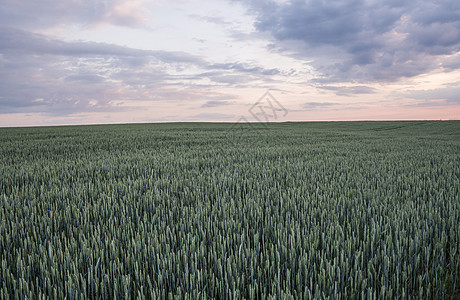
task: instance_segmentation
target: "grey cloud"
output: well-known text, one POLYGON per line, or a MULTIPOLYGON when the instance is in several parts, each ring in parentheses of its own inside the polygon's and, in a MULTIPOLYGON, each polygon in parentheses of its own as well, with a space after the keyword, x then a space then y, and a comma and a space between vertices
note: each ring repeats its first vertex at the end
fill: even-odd
POLYGON ((265 69, 261 67, 248 65, 247 64, 239 63, 220 63, 216 64, 212 64, 207 68, 212 69, 232 70, 234 71, 251 73, 253 74, 258 73, 264 75, 275 75, 280 73, 281 72, 277 69, 265 69))
POLYGON ((348 87, 330 86, 319 86, 318 88, 335 92, 337 96, 351 96, 359 94, 372 94, 376 92, 374 88, 366 86, 352 86, 348 87))
POLYGON ((207 78, 214 84, 225 86, 243 86, 255 81, 261 78, 247 72, 240 73, 232 71, 225 71, 219 70, 213 71, 203 72, 196 75, 190 78, 194 80, 207 78))
POLYGON ((110 44, 91 42, 67 42, 49 38, 45 35, 32 33, 8 27, 0 27, 0 51, 4 53, 7 52, 18 54, 45 54, 71 56, 79 57, 84 56, 102 56, 107 57, 111 56, 128 57, 126 61, 132 65, 141 65, 147 62, 148 58, 155 58, 167 63, 184 63, 205 64, 204 60, 199 57, 183 52, 172 52, 160 50, 142 50, 110 44))
POLYGON ((256 80, 257 80, 257 78, 251 75, 244 76, 239 74, 226 74, 222 75, 215 75, 209 78, 213 81, 217 83, 232 86, 243 86, 247 84, 256 80))
POLYGON ((399 95, 399 97, 407 98, 417 100, 414 104, 409 105, 426 106, 436 106, 442 104, 460 105, 460 82, 457 82, 457 85, 453 85, 435 89, 423 90, 410 90, 406 92, 399 95))
POLYGON ((367 107, 367 104, 363 103, 352 103, 346 102, 348 103, 328 102, 307 102, 303 104, 303 109, 307 111, 326 110, 358 110, 363 109, 367 107))
POLYGON ((222 84, 240 84, 258 79, 258 75, 267 77, 281 73, 278 69, 267 69, 257 66, 238 62, 230 63, 210 64, 200 57, 183 52, 158 50, 142 50, 110 44, 91 42, 69 42, 49 38, 45 35, 32 33, 7 27, 0 27, 0 52, 12 56, 25 55, 29 56, 40 55, 67 57, 67 61, 77 60, 83 57, 88 60, 92 58, 94 63, 105 65, 105 69, 119 70, 117 75, 113 75, 118 79, 122 77, 131 82, 145 79, 147 81, 159 79, 159 74, 163 80, 180 79, 180 76, 169 76, 158 67, 160 62, 173 66, 178 70, 182 70, 192 65, 208 71, 188 76, 192 80, 197 80, 206 77, 214 82, 222 84), (152 64, 157 66, 154 73, 151 68, 152 64))
POLYGON ((228 101, 210 100, 201 106, 202 108, 215 107, 225 106, 234 104, 234 102, 228 101))
POLYGON ((196 92, 220 85, 233 86, 246 85, 262 76, 269 81, 269 76, 279 73, 276 69, 265 69, 258 66, 238 62, 223 64, 210 64, 201 57, 182 52, 174 52, 158 50, 143 50, 103 43, 75 41, 61 41, 47 36, 9 27, 0 26, 0 113, 17 112, 38 112, 45 113, 53 111, 59 114, 69 114, 88 111, 111 111, 121 109, 113 105, 112 100, 122 101, 135 99, 157 101, 179 101, 228 100, 233 98, 227 95, 196 92), (206 78, 210 81, 206 86, 202 81, 206 78))
POLYGON ((46 28, 65 23, 75 23, 87 25, 106 23, 130 27, 141 26, 146 16, 142 10, 132 6, 129 0, 95 0, 91 1, 69 0, 64 1, 44 0, 39 1, 29 0, 23 0, 19 1, 11 0, 5 0, 0 5, 0 25, 6 25, 13 26, 24 29, 29 29, 46 28))
POLYGON ((255 26, 258 31, 271 33, 275 41, 272 50, 309 61, 323 76, 320 81, 325 82, 340 82, 351 81, 360 82, 383 81, 393 81, 403 77, 415 76, 429 71, 439 66, 439 59, 443 63, 441 55, 457 53, 460 48, 460 2, 453 0, 445 0, 433 2, 420 0, 410 1, 372 1, 368 0, 298 1, 281 2, 269 1, 249 1, 250 10, 256 18, 255 26))
POLYGON ((440 1, 415 1, 418 3, 414 3, 413 10, 411 15, 414 21, 420 24, 427 25, 438 23, 442 20, 442 23, 448 23, 457 22, 459 18, 460 3, 458 1, 442 0, 440 1))
POLYGON ((110 103, 110 97, 114 95, 112 91, 118 85, 108 82, 94 70, 95 75, 81 74, 75 74, 71 71, 65 69, 64 62, 53 57, 27 57, 23 56, 13 57, 6 56, 7 64, 0 71, 0 111, 4 113, 25 112, 39 112, 47 114, 71 114, 77 112, 103 110, 110 111, 114 109, 110 103))
POLYGON ((307 102, 303 104, 303 108, 307 110, 314 110, 328 108, 340 105, 340 103, 334 102, 307 102))
POLYGON ((105 78, 101 76, 93 74, 79 74, 77 75, 71 75, 65 78, 65 81, 76 81, 84 83, 99 83, 105 81, 105 78))
POLYGON ((178 78, 168 73, 167 69, 176 66, 188 66, 192 65, 204 68, 207 64, 203 59, 186 53, 159 51, 147 51, 100 43, 86 42, 66 42, 49 38, 43 35, 0 26, 0 111, 3 113, 28 111, 33 112, 65 114, 88 111, 110 111, 122 109, 113 104, 111 100, 142 99, 156 100, 161 94, 161 87, 178 78))
POLYGON ((216 63, 210 64, 205 67, 208 71, 197 74, 193 79, 200 79, 207 78, 212 82, 220 85, 236 87, 241 87, 246 86, 254 82, 262 79, 266 82, 272 82, 273 80, 271 76, 280 74, 282 72, 278 69, 268 69, 252 64, 254 63, 230 62, 224 63, 216 63))

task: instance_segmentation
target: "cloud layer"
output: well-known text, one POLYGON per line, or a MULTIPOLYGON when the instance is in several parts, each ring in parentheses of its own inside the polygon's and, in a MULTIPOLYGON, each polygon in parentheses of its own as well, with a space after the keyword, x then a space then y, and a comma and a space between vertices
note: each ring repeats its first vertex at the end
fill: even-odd
POLYGON ((274 40, 272 46, 274 50, 309 61, 321 72, 322 76, 318 81, 323 82, 340 82, 349 81, 364 82, 383 81, 390 82, 405 77, 410 77, 425 73, 437 68, 450 68, 451 63, 445 56, 460 52, 460 2, 453 0, 427 1, 418 0, 410 1, 335 0, 329 1, 294 1, 247 1, 256 17, 255 27, 260 31, 270 33, 274 40))
POLYGON ((83 26, 93 26, 107 24, 135 27, 140 26, 144 23, 148 15, 147 11, 141 7, 144 1, 134 0, 68 0, 64 1, 44 0, 39 1, 27 0, 22 1, 10 0, 6 0, 0 3, 0 8, 1 14, 0 25, 13 26, 17 28, 28 29, 38 29, 48 28, 59 25, 72 23, 79 24, 83 26))
POLYGON ((280 73, 275 69, 265 69, 259 66, 237 62, 216 64, 207 62, 205 58, 178 51, 152 50, 142 50, 105 43, 74 41, 70 42, 51 38, 45 35, 9 27, 0 26, 0 90, 0 109, 2 113, 29 112, 37 112, 54 115, 72 114, 77 112, 114 111, 129 110, 130 107, 122 104, 127 101, 198 101, 197 108, 202 101, 209 100, 202 108, 229 105, 225 100, 234 99, 234 95, 213 91, 212 87, 222 87, 248 84, 252 81, 280 73))
POLYGON ((48 112, 56 114, 71 113, 88 110, 93 111, 101 110, 110 111, 118 108, 113 106, 113 100, 121 101, 132 99, 144 100, 151 98, 147 92, 157 88, 156 97, 162 98, 162 93, 171 96, 171 91, 166 88, 171 77, 168 72, 168 68, 192 65, 206 65, 202 59, 185 53, 162 51, 148 51, 101 43, 89 42, 66 42, 48 38, 43 35, 4 27, 0 27, 0 51, 1 55, 0 66, 0 104, 3 112, 19 112, 23 106, 27 111, 48 112))
POLYGON ((312 112, 333 111, 360 112, 367 102, 369 112, 375 103, 392 103, 390 116, 395 107, 446 108, 459 107, 460 33, 460 2, 452 0, 377 1, 373 0, 267 0, 217 0, 211 3, 204 0, 191 1, 99 0, 38 1, 30 0, 5 0, 0 2, 0 115, 33 114, 46 118, 75 118, 80 114, 106 116, 163 111, 157 115, 165 120, 206 118, 227 120, 246 111, 266 89, 279 92, 291 105, 293 116, 296 112, 301 120, 312 112), (431 74, 439 75, 426 86, 418 86, 431 74))

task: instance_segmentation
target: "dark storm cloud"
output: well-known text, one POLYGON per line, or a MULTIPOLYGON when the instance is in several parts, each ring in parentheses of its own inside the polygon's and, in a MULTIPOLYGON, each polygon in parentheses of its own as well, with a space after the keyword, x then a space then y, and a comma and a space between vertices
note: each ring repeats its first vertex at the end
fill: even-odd
POLYGON ((460 2, 454 0, 428 1, 417 0, 413 1, 376 1, 354 0, 332 0, 330 1, 289 1, 285 2, 263 1, 248 1, 251 11, 256 17, 255 27, 258 31, 270 33, 276 42, 272 46, 273 50, 310 61, 324 75, 319 81, 325 82, 356 81, 362 82, 373 81, 393 81, 399 78, 415 76, 429 71, 445 64, 441 55, 452 54, 460 51, 460 2))

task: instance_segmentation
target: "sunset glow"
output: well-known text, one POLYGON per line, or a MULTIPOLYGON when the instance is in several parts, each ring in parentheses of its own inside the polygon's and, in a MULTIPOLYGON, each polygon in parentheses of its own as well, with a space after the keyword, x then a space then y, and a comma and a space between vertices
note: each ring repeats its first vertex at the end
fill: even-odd
POLYGON ((40 125, 201 121, 235 122, 241 117, 255 121, 248 109, 268 90, 289 112, 274 121, 460 119, 460 3, 450 0, 433 2, 421 0, 407 2, 393 1, 239 1, 235 0, 153 1, 100 0, 94 1, 0 1, 0 126, 31 126, 40 125))

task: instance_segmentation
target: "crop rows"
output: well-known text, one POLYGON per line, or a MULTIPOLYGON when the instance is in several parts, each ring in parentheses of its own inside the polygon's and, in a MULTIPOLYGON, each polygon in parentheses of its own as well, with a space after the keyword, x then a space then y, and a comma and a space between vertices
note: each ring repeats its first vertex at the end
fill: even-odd
POLYGON ((460 288, 460 124, 456 122, 360 122, 354 123, 288 123, 232 128, 224 124, 162 124, 0 129, 0 298, 113 299, 117 298, 232 299, 313 299, 373 299, 446 298, 458 295, 460 288))

